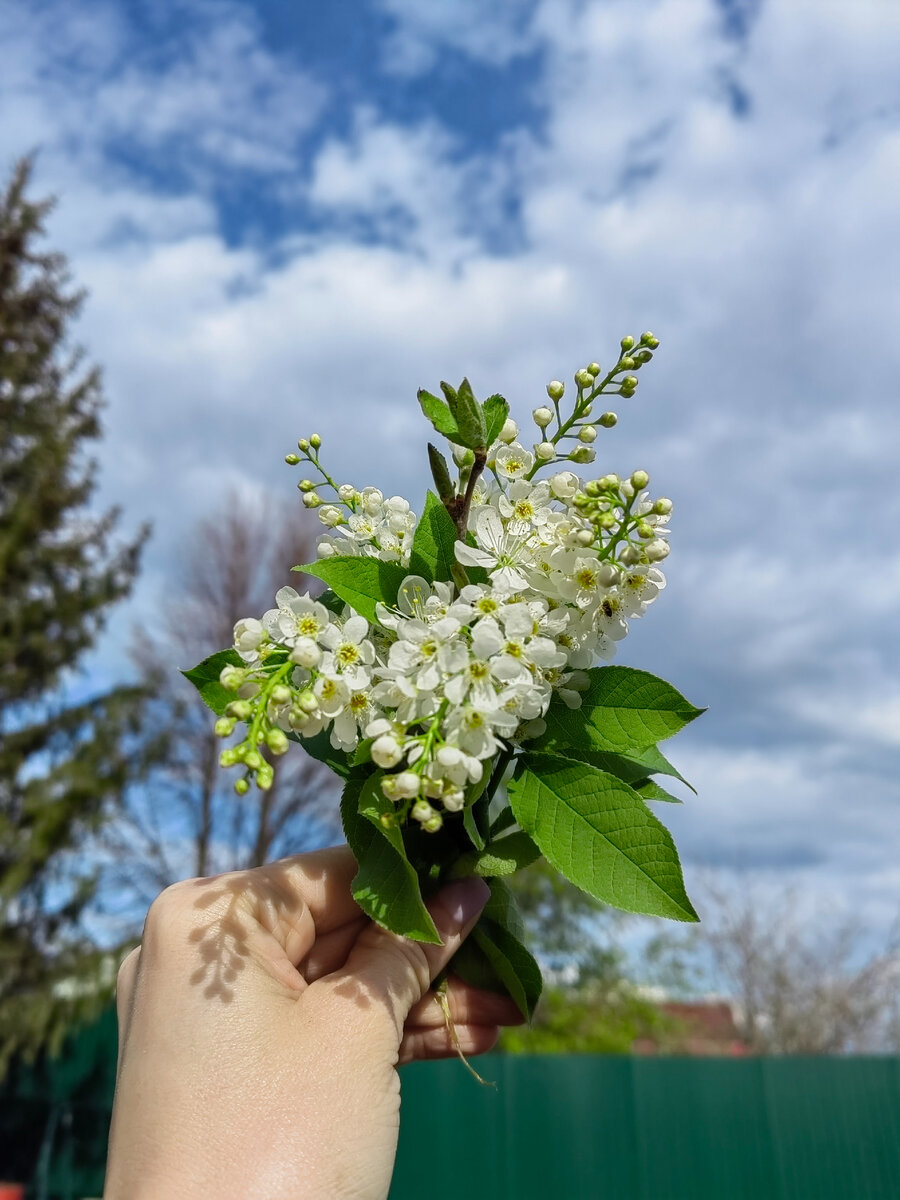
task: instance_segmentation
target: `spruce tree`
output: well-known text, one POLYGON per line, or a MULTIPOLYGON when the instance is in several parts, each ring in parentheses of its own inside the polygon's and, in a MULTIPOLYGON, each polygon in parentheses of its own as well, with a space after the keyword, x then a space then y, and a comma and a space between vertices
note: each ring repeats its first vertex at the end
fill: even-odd
POLYGON ((80 852, 110 802, 128 784, 137 767, 131 752, 140 714, 141 693, 126 687, 67 703, 66 694, 88 690, 80 664, 98 636, 110 608, 128 594, 134 580, 144 534, 126 544, 116 544, 117 510, 94 515, 89 508, 96 483, 96 464, 84 452, 100 436, 101 378, 70 340, 69 331, 84 295, 73 287, 64 256, 43 249, 44 221, 54 201, 27 198, 32 163, 19 161, 0 200, 0 1066, 12 1050, 33 1051, 58 1041, 69 1020, 98 1001, 97 955, 82 923, 92 886, 90 864, 80 852))

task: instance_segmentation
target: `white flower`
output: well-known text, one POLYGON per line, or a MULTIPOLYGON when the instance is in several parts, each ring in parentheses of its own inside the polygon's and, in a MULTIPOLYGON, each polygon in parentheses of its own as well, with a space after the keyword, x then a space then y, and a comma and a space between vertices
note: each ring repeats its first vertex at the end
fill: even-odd
POLYGON ((567 552, 565 557, 559 556, 556 561, 561 569, 561 574, 558 582, 559 594, 566 599, 573 600, 580 608, 585 608, 598 600, 616 577, 613 568, 602 562, 595 556, 567 552))
POLYGON ((391 733, 385 733, 375 739, 371 747, 372 760, 380 767, 388 769, 396 765, 403 756, 403 747, 391 733))
POLYGON ((534 463, 534 456, 517 441, 498 449, 495 459, 495 466, 498 474, 508 479, 518 479, 528 474, 534 463))
POLYGON ((641 616, 666 585, 665 577, 657 567, 634 567, 624 574, 618 589, 627 616, 641 616))
POLYGON ((549 486, 554 496, 562 500, 571 499, 580 488, 580 480, 572 471, 561 471, 551 477, 549 481, 549 486))
POLYGON ((333 505, 326 505, 318 509, 318 515, 321 522, 328 527, 335 527, 339 525, 343 522, 344 518, 343 514, 339 508, 333 505))
POLYGON ((445 617, 429 625, 417 618, 409 618, 398 625, 398 639, 390 648, 388 666, 409 675, 417 689, 431 691, 437 689, 443 676, 460 670, 468 658, 467 646, 459 637, 460 623, 452 617, 445 617))
POLYGON ((511 533, 528 533, 532 527, 546 524, 552 516, 552 511, 549 506, 550 490, 549 484, 544 481, 534 484, 524 480, 517 480, 510 485, 507 494, 501 494, 498 500, 499 511, 507 521, 511 533))
POLYGON ((263 625, 272 637, 283 644, 293 646, 298 638, 307 638, 318 642, 332 620, 331 615, 324 606, 307 595, 299 595, 294 588, 287 586, 280 588, 275 597, 277 608, 267 611, 263 618, 263 625))
POLYGON ((321 660, 322 653, 316 642, 311 637, 298 637, 289 656, 291 661, 307 669, 311 669, 317 666, 321 660))
POLYGON ((482 566, 490 572, 494 585, 506 592, 516 592, 528 587, 528 579, 519 567, 530 564, 531 558, 528 548, 528 537, 505 530, 499 514, 492 507, 479 510, 474 531, 477 547, 470 547, 465 543, 457 541, 455 545, 456 557, 461 564, 482 566))
POLYGON ((266 633, 262 623, 257 618, 244 618, 236 623, 234 630, 234 644, 238 654, 246 663, 256 663, 259 658, 259 649, 265 639, 266 633))
POLYGON ((371 667, 374 661, 374 646, 366 637, 369 623, 360 615, 353 615, 346 620, 342 627, 335 623, 329 625, 319 638, 328 651, 322 658, 321 671, 326 674, 341 675, 351 689, 356 690, 367 687, 371 677, 371 667))

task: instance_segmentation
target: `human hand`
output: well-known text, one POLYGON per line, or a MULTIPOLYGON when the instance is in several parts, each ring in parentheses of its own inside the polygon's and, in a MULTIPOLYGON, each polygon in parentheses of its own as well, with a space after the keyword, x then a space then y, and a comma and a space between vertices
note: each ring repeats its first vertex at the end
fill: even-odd
MULTIPOLYGON (((388 933, 364 917, 349 892, 356 865, 348 847, 335 847, 247 871, 179 883, 163 892, 150 908, 141 945, 122 963, 117 990, 120 1050, 105 1200, 381 1200, 388 1195, 399 1129, 400 1083, 395 1067, 410 1060, 445 1057, 456 1051, 431 985, 476 922, 489 893, 482 879, 465 879, 448 886, 428 905, 444 945, 424 945, 388 933)), ((476 1055, 493 1047, 501 1025, 522 1021, 512 1000, 451 981, 449 1005, 462 1051, 476 1055)))

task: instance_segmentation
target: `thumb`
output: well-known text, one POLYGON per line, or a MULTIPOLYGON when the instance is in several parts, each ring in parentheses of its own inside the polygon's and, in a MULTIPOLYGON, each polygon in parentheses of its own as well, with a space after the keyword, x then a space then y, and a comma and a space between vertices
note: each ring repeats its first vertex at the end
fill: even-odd
POLYGON ((348 995, 348 983, 371 1000, 380 1001, 395 1023, 398 1043, 409 1011, 428 991, 432 981, 447 965, 477 921, 491 893, 487 883, 479 877, 469 877, 449 884, 430 901, 428 907, 442 944, 426 944, 391 933, 373 922, 361 932, 343 968, 329 977, 337 995, 348 995))

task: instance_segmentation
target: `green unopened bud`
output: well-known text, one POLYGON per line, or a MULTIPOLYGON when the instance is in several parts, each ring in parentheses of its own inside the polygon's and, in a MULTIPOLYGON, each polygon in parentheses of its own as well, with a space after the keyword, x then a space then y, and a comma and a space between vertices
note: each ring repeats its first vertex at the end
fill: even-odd
POLYGON ((640 538, 644 540, 648 540, 654 537, 656 531, 652 525, 645 521, 640 521, 637 526, 637 533, 640 538))
POLYGON ((324 502, 315 491, 308 491, 303 494, 302 501, 305 507, 310 508, 315 508, 321 506, 324 502))
POLYGON ((595 519, 595 523, 600 529, 607 530, 613 529, 618 523, 616 516, 612 512, 606 511, 598 514, 595 519))
POLYGON ((611 411, 607 411, 600 416, 598 423, 605 428, 613 428, 617 423, 618 419, 617 414, 611 411))
POLYGON ((635 344, 635 340, 631 335, 627 335, 622 338, 620 344, 623 351, 626 352, 632 349, 635 344))
POLYGON ((234 719, 229 717, 221 717, 215 722, 214 731, 217 737, 228 737, 233 733, 236 723, 234 719))
MULTIPOLYGON (((574 497, 572 499, 572 503, 575 508, 582 509, 590 507, 592 502, 590 495, 580 491, 575 493, 574 497)), ((590 483, 586 486, 590 487, 590 483)))
POLYGON ((595 379, 601 372, 601 367, 599 363, 595 362, 590 362, 586 369, 595 379))
POLYGON ((537 459, 542 462, 548 462, 552 460, 556 457, 556 446, 551 442, 545 441, 534 445, 534 452, 537 459))
POLYGON ((317 698, 311 688, 307 688, 297 696, 296 703, 302 711, 309 713, 317 712, 319 706, 317 698))
POLYGON ((628 375, 622 381, 622 385, 623 389, 627 389, 633 391, 637 388, 639 381, 636 376, 628 375))
POLYGON ((547 385, 546 390, 548 395, 552 400, 557 401, 563 397, 565 390, 565 385, 562 381, 556 380, 552 380, 547 385))
POLYGON ((222 669, 219 680, 221 684, 226 690, 234 692, 238 690, 246 680, 247 676, 247 670, 233 665, 228 665, 222 669))
POLYGON ((299 490, 304 493, 312 492, 314 490, 315 486, 314 482, 310 479, 304 478, 297 485, 299 490))
POLYGON ((634 357, 638 364, 645 364, 651 361, 653 357, 652 351, 644 349, 637 353, 634 357))
POLYGON ((568 457, 570 460, 580 464, 586 464, 592 462, 596 456, 596 452, 591 447, 582 444, 573 448, 568 457))
POLYGON ((654 349, 658 347, 659 341, 651 332, 647 331, 641 335, 641 344, 650 348, 650 349, 654 349))
POLYGON ((276 727, 269 729, 266 735, 266 743, 273 754, 280 756, 287 752, 289 745, 289 740, 283 729, 276 727))
POLYGON ((575 374, 574 379, 579 388, 588 388, 592 386, 594 378, 586 368, 581 368, 575 374))
POLYGON ((645 470, 637 470, 632 473, 630 480, 631 483, 635 489, 640 490, 648 486, 650 476, 645 470))
POLYGON ((256 771, 265 765, 265 761, 256 749, 251 749, 243 755, 243 760, 250 769, 256 771))
POLYGON ((272 689, 270 693, 270 698, 273 703, 277 705, 283 705, 289 702, 292 694, 290 688, 283 684, 277 684, 272 689))
POLYGON ((264 762, 258 769, 256 775, 256 784, 259 789, 265 791, 270 790, 274 782, 274 771, 270 764, 264 762))
POLYGON ((533 419, 536 425, 540 428, 546 428, 552 422, 554 415, 553 411, 549 407, 541 406, 533 410, 533 419))
POLYGON ((252 707, 249 701, 244 699, 239 699, 234 701, 229 702, 225 709, 225 714, 237 720, 244 721, 248 720, 252 712, 252 707))
POLYGON ((585 486, 585 491, 589 497, 597 497, 601 494, 602 488, 601 481, 595 479, 587 482, 585 486))
POLYGON ((321 446, 322 442, 321 436, 317 433, 313 433, 310 437, 309 442, 313 448, 317 449, 321 446))
POLYGON ((443 819, 439 812, 435 812, 434 815, 422 823, 421 828, 428 833, 437 833, 442 827, 443 819))
POLYGON ((306 453, 309 448, 309 442, 306 438, 302 438, 298 440, 298 447, 302 452, 306 453))
POLYGON ((597 431, 595 427, 591 425, 586 425, 581 428, 579 432, 579 440, 584 443, 589 444, 595 441, 597 436, 597 431))
POLYGON ((287 453, 284 460, 288 465, 297 465, 301 460, 299 456, 294 453, 287 453))
POLYGON ((669 515, 672 511, 673 507, 673 503, 669 498, 661 497, 655 501, 653 508, 653 512, 660 515, 669 515))
POLYGON ((385 829, 390 829, 395 827, 397 823, 395 814, 389 812, 385 812, 380 815, 379 820, 382 825, 385 829))
POLYGON ((234 790, 237 795, 242 796, 246 794, 249 790, 249 781, 245 778, 240 778, 234 782, 234 790))
POLYGON ((636 368, 636 361, 632 356, 627 356, 620 359, 619 368, 623 370, 631 370, 636 368))
POLYGON ((240 756, 237 748, 227 748, 220 753, 219 760, 219 765, 224 768, 232 767, 240 761, 240 756))
POLYGON ((615 490, 619 488, 621 481, 618 475, 614 473, 609 473, 600 480, 601 487, 605 490, 615 490))

